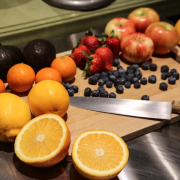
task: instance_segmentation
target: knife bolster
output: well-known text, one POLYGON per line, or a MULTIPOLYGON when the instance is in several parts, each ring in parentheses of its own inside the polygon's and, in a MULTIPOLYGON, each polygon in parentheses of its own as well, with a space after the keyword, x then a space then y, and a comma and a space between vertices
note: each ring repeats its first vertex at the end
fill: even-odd
POLYGON ((172 103, 172 112, 176 113, 180 113, 180 101, 178 100, 173 100, 172 103))

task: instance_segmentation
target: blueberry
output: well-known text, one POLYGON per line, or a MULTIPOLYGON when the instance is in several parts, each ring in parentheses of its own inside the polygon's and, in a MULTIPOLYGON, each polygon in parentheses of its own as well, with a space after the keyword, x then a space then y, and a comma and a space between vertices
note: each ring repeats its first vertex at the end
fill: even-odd
POLYGON ((172 74, 177 72, 177 70, 173 68, 173 69, 170 70, 171 76, 172 74))
POLYGON ((136 77, 133 77, 132 82, 134 83, 139 81, 140 80, 136 77))
POLYGON ((171 77, 168 78, 168 83, 173 85, 174 84, 176 83, 176 78, 171 76, 171 77))
POLYGON ((165 71, 166 75, 167 78, 171 76, 171 72, 166 72, 165 71))
POLYGON ((96 85, 98 81, 98 78, 95 76, 90 76, 88 82, 88 83, 92 85, 96 85))
POLYGON ((99 79, 98 81, 98 85, 101 86, 103 86, 105 83, 103 79, 99 79))
POLYGON ((116 77, 114 75, 110 75, 109 78, 110 81, 115 82, 116 81, 116 77))
POLYGON ((72 86, 68 81, 65 85, 65 87, 68 91, 68 89, 72 89, 72 86))
POLYGON ((121 83, 121 85, 124 85, 126 81, 127 81, 125 77, 121 77, 123 78, 119 78, 119 79, 121 83))
POLYGON ((162 72, 161 77, 162 80, 166 80, 167 78, 167 73, 166 72, 162 72))
POLYGON ((126 81, 128 81, 133 82, 134 74, 135 73, 128 73, 126 76, 126 81))
POLYGON ((107 76, 105 76, 101 78, 105 81, 103 82, 106 83, 109 79, 107 76))
POLYGON ((98 97, 99 95, 99 90, 93 90, 92 93, 92 97, 98 97))
POLYGON ((120 65, 118 65, 117 68, 117 70, 122 69, 124 68, 120 65))
POLYGON ((100 97, 108 97, 109 94, 108 93, 106 90, 104 90, 100 92, 100 97))
POLYGON ((102 72, 101 75, 101 77, 107 77, 108 73, 107 75, 107 72, 102 72))
POLYGON ((62 84, 66 89, 66 83, 64 82, 62 82, 62 84))
POLYGON ((154 75, 150 75, 148 78, 148 82, 153 84, 156 83, 156 76, 154 75))
POLYGON ((133 64, 132 67, 135 72, 139 67, 139 65, 137 64, 133 64))
POLYGON ((149 100, 149 96, 147 95, 143 95, 141 98, 141 100, 149 100))
POLYGON ((72 89, 68 89, 67 91, 69 95, 70 96, 74 96, 74 90, 72 89))
POLYGON ((118 77, 114 83, 115 86, 122 85, 123 85, 123 83, 121 79, 119 78, 118 77))
POLYGON ((88 96, 86 97, 91 96, 91 92, 92 92, 91 88, 87 87, 88 88, 85 88, 84 92, 84 96, 88 96))
POLYGON ((162 83, 161 82, 159 86, 160 90, 166 91, 168 88, 168 87, 167 83, 163 82, 162 83))
POLYGON ((72 85, 72 89, 74 90, 74 93, 77 93, 79 89, 79 87, 75 85, 72 85))
POLYGON ((126 88, 130 88, 131 86, 131 82, 130 81, 126 81, 125 84, 125 85, 126 88))
POLYGON ((113 69, 112 71, 108 71, 107 74, 108 78, 110 75, 113 75, 113 69))
POLYGON ((120 69, 118 70, 119 76, 119 77, 123 77, 125 75, 126 71, 125 69, 120 69))
POLYGON ((120 63, 119 59, 116 59, 116 57, 113 61, 113 66, 116 67, 120 64, 120 63))
POLYGON ((99 73, 95 73, 94 76, 95 76, 99 79, 98 80, 101 78, 101 74, 99 73))
POLYGON ((119 94, 122 94, 124 91, 124 89, 122 85, 118 85, 116 88, 116 92, 119 94))
POLYGON ((141 64, 141 68, 144 70, 148 70, 149 68, 149 63, 147 62, 145 62, 141 64))
POLYGON ((128 66, 127 69, 127 74, 132 73, 134 73, 134 70, 132 66, 128 66))
POLYGON ((119 75, 118 71, 114 71, 112 75, 114 75, 116 78, 120 76, 119 75))
POLYGON ((142 85, 146 85, 147 83, 147 78, 143 77, 144 78, 141 78, 140 82, 142 85))
POLYGON ((161 72, 168 72, 169 71, 169 67, 166 65, 162 65, 161 68, 161 72))
POLYGON ((157 69, 157 65, 153 63, 151 64, 150 65, 150 70, 152 71, 156 71, 157 69))
POLYGON ((110 92, 109 94, 109 98, 116 98, 116 94, 114 92, 110 92))
POLYGON ((99 86, 97 90, 100 92, 106 89, 102 86, 99 86))
POLYGON ((176 72, 171 75, 176 78, 177 81, 179 78, 179 73, 176 72))
POLYGON ((134 88, 137 89, 139 89, 141 86, 140 82, 135 82, 134 84, 134 88))
POLYGON ((134 74, 134 76, 138 78, 139 80, 142 76, 142 74, 140 70, 138 69, 137 69, 134 74))
POLYGON ((113 83, 111 82, 113 81, 107 81, 106 84, 107 89, 108 88, 112 88, 113 83))

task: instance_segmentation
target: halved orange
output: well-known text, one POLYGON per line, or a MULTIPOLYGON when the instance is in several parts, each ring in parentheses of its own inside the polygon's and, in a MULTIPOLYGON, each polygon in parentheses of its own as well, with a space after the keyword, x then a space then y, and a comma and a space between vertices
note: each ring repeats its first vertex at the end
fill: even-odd
POLYGON ((18 158, 25 163, 37 167, 48 167, 56 164, 59 162, 67 155, 70 144, 70 133, 68 128, 65 122, 60 116, 52 114, 44 114, 33 119, 23 127, 17 136, 15 140, 15 152, 18 158))
POLYGON ((72 155, 73 163, 78 172, 85 177, 89 179, 109 179, 113 178, 118 175, 125 166, 128 160, 129 154, 128 148, 126 144, 123 139, 113 132, 100 130, 96 130, 92 131, 86 131, 78 136, 75 141, 73 145, 72 151, 72 155))

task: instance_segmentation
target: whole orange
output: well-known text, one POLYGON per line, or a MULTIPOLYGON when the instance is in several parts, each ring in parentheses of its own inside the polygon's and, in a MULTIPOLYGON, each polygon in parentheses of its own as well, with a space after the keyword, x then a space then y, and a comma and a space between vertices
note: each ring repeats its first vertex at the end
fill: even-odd
MULTIPOLYGON (((175 27, 178 32, 178 33, 180 37, 180 19, 176 22, 175 27)), ((179 40, 179 44, 180 46, 180 42, 179 40)))
POLYGON ((51 80, 54 80, 58 82, 62 83, 62 79, 60 74, 56 69, 49 67, 45 67, 47 68, 44 68, 38 71, 35 78, 35 82, 37 83, 43 80, 49 80, 47 79, 51 80))
POLYGON ((33 69, 29 65, 21 63, 15 65, 10 68, 7 74, 7 82, 9 86, 13 91, 18 92, 25 92, 29 90, 32 86, 34 82, 35 78, 35 73, 33 69))
POLYGON ((28 95, 28 103, 31 110, 34 116, 38 116, 40 115, 49 113, 56 114, 62 117, 67 112, 69 105, 69 101, 70 101, 68 92, 67 91, 62 84, 56 81, 52 80, 44 80, 34 85, 32 89, 30 91, 28 95))
POLYGON ((57 70, 60 74, 62 78, 63 83, 64 82, 67 82, 73 80, 75 76, 76 72, 76 65, 74 61, 71 57, 64 55, 66 56, 62 56, 58 57, 52 61, 54 62, 51 63, 51 67, 57 70))
POLYGON ((1 93, 5 92, 5 88, 6 90, 4 82, 0 79, 0 93, 1 93))

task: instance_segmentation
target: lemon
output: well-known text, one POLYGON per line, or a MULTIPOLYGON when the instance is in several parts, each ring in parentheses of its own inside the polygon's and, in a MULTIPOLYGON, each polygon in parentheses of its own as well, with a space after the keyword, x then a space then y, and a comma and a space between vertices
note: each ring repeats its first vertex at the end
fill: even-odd
POLYGON ((14 142, 16 136, 24 125, 29 121, 31 120, 31 113, 28 104, 20 97, 16 95, 9 93, 1 93, 0 96, 0 141, 5 142, 14 142))

